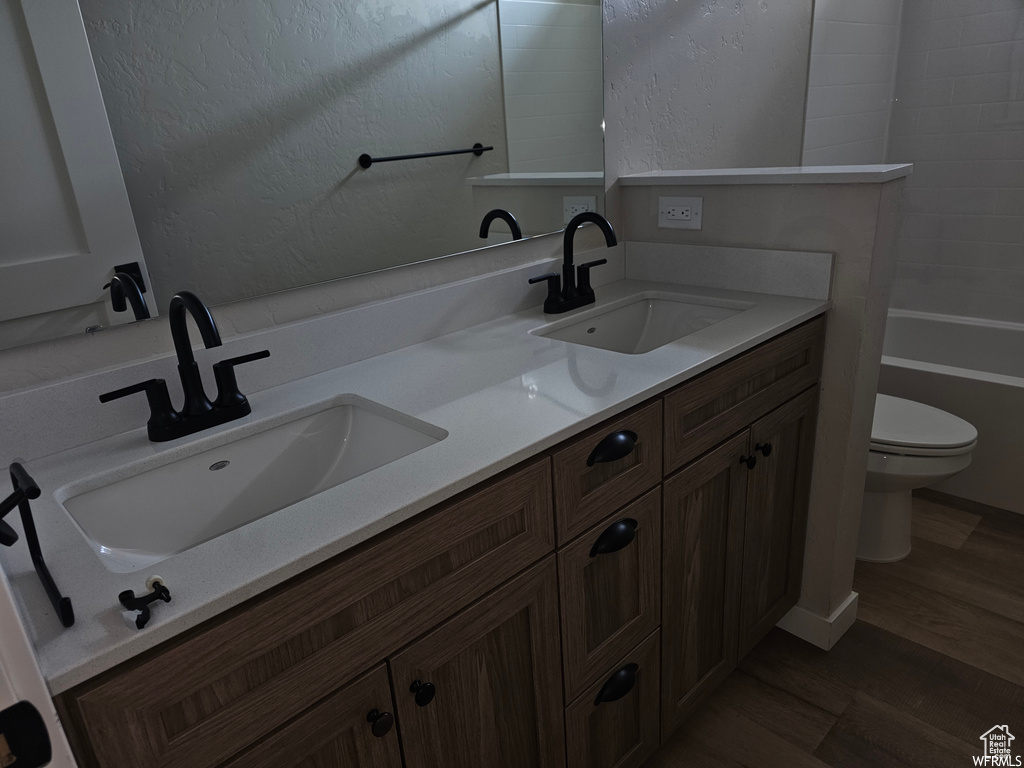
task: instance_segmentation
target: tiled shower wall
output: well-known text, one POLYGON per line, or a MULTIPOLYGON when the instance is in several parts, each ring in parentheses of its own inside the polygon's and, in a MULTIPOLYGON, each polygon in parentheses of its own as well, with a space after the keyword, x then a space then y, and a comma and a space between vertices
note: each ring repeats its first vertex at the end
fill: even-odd
POLYGON ((904 0, 903 29, 887 161, 915 163, 904 194, 904 217, 892 303, 896 307, 1024 323, 1024 0, 904 0))
POLYGON ((803 150, 803 165, 835 165, 880 163, 884 161, 899 37, 900 11, 902 0, 818 0, 815 4, 803 150))
POLYGON ((538 2, 531 0, 499 0, 499 13, 510 172, 598 171, 603 168, 603 77, 601 3, 538 2))

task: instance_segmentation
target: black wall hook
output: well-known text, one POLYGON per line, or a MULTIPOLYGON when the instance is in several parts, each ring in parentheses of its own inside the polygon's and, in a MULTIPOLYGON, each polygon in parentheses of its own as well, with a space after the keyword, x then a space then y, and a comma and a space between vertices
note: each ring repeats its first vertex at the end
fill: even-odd
POLYGON ((119 593, 118 600, 125 609, 139 613, 135 620, 136 629, 143 629, 150 619, 151 615, 149 604, 157 600, 171 602, 171 596, 168 588, 160 580, 152 579, 148 584, 152 589, 151 593, 137 597, 132 590, 126 590, 119 593))
POLYGON ((33 566, 63 626, 70 627, 75 621, 73 608, 70 598, 63 596, 54 581, 44 561, 29 501, 40 497, 42 491, 20 463, 15 462, 10 465, 9 470, 14 491, 0 503, 0 545, 11 547, 18 541, 18 534, 2 519, 17 506, 19 511, 33 566))

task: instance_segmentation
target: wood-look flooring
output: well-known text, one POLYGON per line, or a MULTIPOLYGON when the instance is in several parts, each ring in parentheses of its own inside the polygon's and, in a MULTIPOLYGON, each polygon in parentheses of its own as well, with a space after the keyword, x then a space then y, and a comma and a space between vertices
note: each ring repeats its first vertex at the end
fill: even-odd
POLYGON ((745 659, 709 701, 645 764, 645 768, 678 768, 685 766, 767 768, 784 767, 881 768, 964 768, 983 752, 979 736, 996 724, 1007 724, 1017 738, 1013 755, 1024 754, 1024 516, 992 510, 965 511, 933 496, 915 498, 912 554, 896 564, 857 563, 854 589, 861 594, 857 622, 828 654, 776 628, 745 659))

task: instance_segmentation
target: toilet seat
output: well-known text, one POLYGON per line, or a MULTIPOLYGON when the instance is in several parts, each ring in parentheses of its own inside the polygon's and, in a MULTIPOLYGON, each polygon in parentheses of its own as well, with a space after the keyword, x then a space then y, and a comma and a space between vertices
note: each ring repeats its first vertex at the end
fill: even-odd
POLYGON ((872 452, 911 456, 954 456, 970 453, 977 443, 977 429, 968 422, 942 410, 917 402, 878 393, 876 398, 870 446, 872 452))

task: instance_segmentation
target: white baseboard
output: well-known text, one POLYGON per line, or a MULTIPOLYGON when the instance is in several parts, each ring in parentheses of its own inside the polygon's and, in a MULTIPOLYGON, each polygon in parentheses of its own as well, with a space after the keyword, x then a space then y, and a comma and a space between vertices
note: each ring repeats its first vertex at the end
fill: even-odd
POLYGON ((853 624, 856 618, 859 594, 851 591, 849 595, 831 615, 826 617, 797 605, 784 616, 777 626, 794 635, 824 650, 830 650, 853 624))

